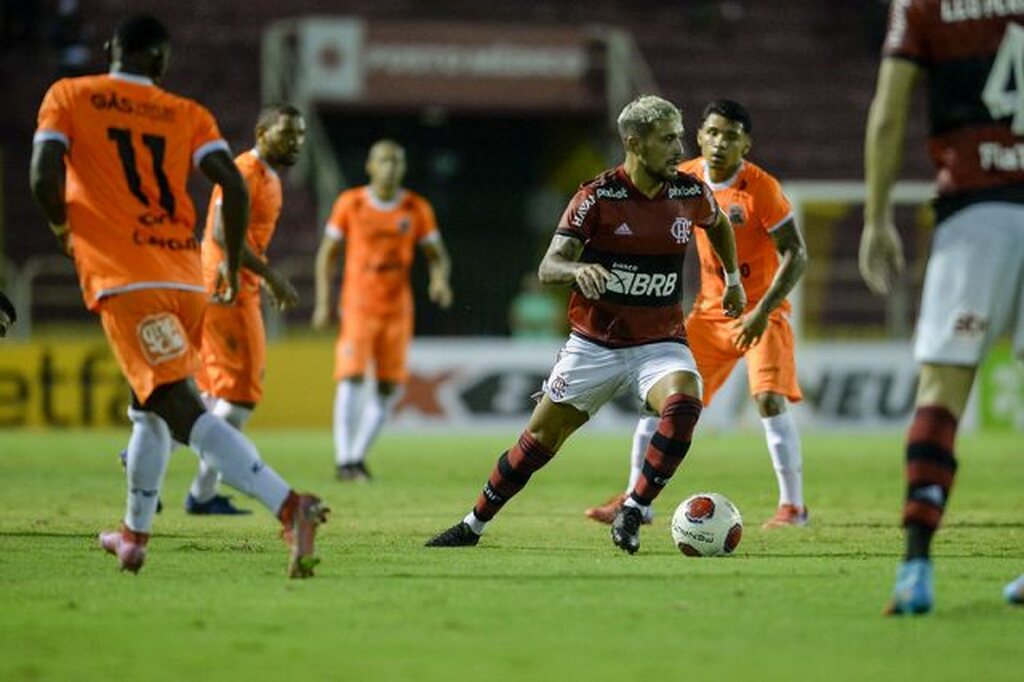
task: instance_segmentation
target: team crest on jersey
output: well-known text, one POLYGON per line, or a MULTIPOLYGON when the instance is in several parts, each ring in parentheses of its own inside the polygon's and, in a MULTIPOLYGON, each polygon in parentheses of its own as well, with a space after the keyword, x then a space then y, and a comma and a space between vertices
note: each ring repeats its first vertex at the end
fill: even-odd
POLYGON ((678 244, 684 244, 688 242, 690 238, 692 230, 691 231, 692 222, 687 218, 680 216, 675 219, 670 229, 672 235, 678 244))
POLYGON ((559 374, 548 383, 548 393, 553 399, 558 400, 564 398, 568 385, 568 380, 564 374, 559 374))
POLYGON ((402 217, 398 222, 398 231, 400 234, 404 234, 408 232, 411 227, 411 222, 409 217, 402 217))
POLYGON ((729 205, 728 212, 728 216, 731 224, 735 226, 739 226, 745 223, 745 213, 742 205, 737 204, 729 205))

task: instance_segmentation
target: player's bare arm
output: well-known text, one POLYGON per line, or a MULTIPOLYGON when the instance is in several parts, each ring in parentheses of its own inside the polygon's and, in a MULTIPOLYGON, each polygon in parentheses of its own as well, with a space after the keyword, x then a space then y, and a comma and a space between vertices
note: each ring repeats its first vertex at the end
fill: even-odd
MULTIPOLYGON (((262 259, 253 252, 246 242, 242 244, 241 267, 259 276, 270 294, 273 298, 277 308, 283 311, 293 308, 298 302, 299 298, 297 291, 287 277, 273 269, 262 259)), ((215 243, 225 250, 223 219, 220 204, 214 209, 213 238, 215 243)))
POLYGON ((225 302, 234 301, 239 289, 239 272, 241 265, 242 251, 248 227, 250 206, 248 190, 244 178, 227 151, 218 150, 207 154, 201 160, 199 168, 210 181, 220 186, 222 191, 221 213, 223 224, 223 240, 225 255, 225 263, 221 275, 224 281, 224 289, 219 288, 218 299, 225 302))
POLYGON ((450 259, 444 243, 439 238, 422 243, 421 248, 428 262, 429 275, 428 288, 429 299, 444 309, 450 308, 453 298, 453 294, 450 284, 450 259))
POLYGON ((725 290, 723 296, 723 308, 727 317, 739 317, 742 313, 746 306, 746 294, 741 283, 738 278, 738 267, 735 240, 732 226, 724 213, 719 211, 717 221, 711 226, 705 230, 714 251, 722 265, 727 278, 725 290), (730 273, 737 273, 735 283, 729 281, 730 273))
POLYGON ((770 233, 780 258, 780 265, 770 286, 756 306, 735 323, 738 328, 738 334, 735 341, 737 348, 744 350, 756 344, 760 339, 767 327, 769 315, 776 308, 781 305, 803 275, 807 265, 807 249, 801 233, 792 220, 788 220, 770 233))
POLYGON ((859 265, 862 276, 869 288, 876 294, 885 294, 889 292, 895 279, 904 269, 904 260, 902 242, 894 226, 890 193, 902 163, 905 136, 912 92, 922 72, 920 67, 910 61, 894 58, 883 59, 879 72, 877 87, 869 112, 865 142, 865 168, 866 192, 864 223, 859 252, 859 265))
POLYGON ((316 255, 315 266, 315 297, 314 310, 311 324, 314 329, 323 329, 330 323, 331 285, 334 275, 335 264, 339 261, 342 251, 342 241, 325 235, 322 239, 316 255))
POLYGON ((575 283, 586 298, 597 299, 605 292, 607 283, 611 277, 611 273, 601 265, 594 263, 580 263, 579 259, 583 252, 583 244, 579 239, 556 234, 538 268, 538 278, 542 285, 566 285, 575 283))
POLYGON ((67 254, 71 255, 71 245, 65 205, 65 167, 64 160, 65 146, 58 141, 48 140, 34 144, 30 167, 30 184, 34 198, 43 211, 54 234, 60 242, 62 250, 67 254))

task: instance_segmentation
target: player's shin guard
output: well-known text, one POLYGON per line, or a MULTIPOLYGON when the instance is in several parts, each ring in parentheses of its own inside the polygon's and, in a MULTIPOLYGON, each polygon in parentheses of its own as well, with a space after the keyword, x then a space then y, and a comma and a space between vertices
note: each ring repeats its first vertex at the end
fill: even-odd
POLYGON ((940 523, 954 480, 957 464, 954 454, 954 443, 957 426, 957 418, 947 408, 936 406, 921 406, 916 410, 908 435, 906 450, 906 467, 907 489, 902 523, 907 530, 907 559, 928 557, 931 538, 940 523))
POLYGON ((473 509, 473 513, 480 521, 489 522, 506 502, 524 487, 532 474, 550 461, 555 454, 525 430, 515 446, 500 456, 473 509))
POLYGON ((668 398, 663 407, 657 430, 653 436, 646 453, 641 475, 630 495, 630 499, 638 505, 644 507, 648 507, 660 493, 688 452, 691 443, 693 432, 702 411, 702 405, 699 399, 676 393, 668 398))
POLYGON ((209 461, 216 470, 220 471, 224 481, 242 492, 258 499, 276 515, 290 492, 288 484, 270 467, 262 462, 253 444, 241 433, 220 418, 205 412, 195 423, 190 434, 190 446, 204 459, 209 461))
POLYGON ((128 415, 133 424, 132 433, 128 443, 126 463, 126 474, 128 486, 128 494, 124 524, 131 532, 146 533, 150 531, 159 500, 159 494, 169 458, 172 440, 167 422, 154 413, 129 407, 128 415))

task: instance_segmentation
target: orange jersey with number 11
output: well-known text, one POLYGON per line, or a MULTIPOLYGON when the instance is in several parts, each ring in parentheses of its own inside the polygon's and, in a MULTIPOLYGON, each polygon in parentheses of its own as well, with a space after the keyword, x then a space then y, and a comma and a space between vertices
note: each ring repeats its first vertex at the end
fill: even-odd
MULTIPOLYGON (((712 183, 708 177, 704 159, 699 157, 680 164, 680 170, 702 179, 710 186, 719 205, 729 219, 734 231, 741 280, 748 298, 748 310, 758 303, 771 285, 779 266, 779 256, 771 233, 793 217, 791 207, 776 179, 758 166, 744 159, 734 176, 721 183, 712 183)), ((696 231, 696 242, 701 268, 701 288, 694 304, 694 310, 705 311, 720 308, 725 287, 722 267, 704 231, 696 231)), ((783 312, 790 311, 790 304, 786 301, 778 308, 783 312)))
POLYGON ((104 296, 145 288, 166 288, 203 291, 198 242, 194 236, 195 212, 186 189, 187 173, 209 152, 227 147, 211 114, 198 103, 162 90, 145 77, 115 73, 59 80, 51 86, 40 107, 35 142, 54 140, 66 146, 66 205, 76 264, 86 305, 93 310, 104 296))

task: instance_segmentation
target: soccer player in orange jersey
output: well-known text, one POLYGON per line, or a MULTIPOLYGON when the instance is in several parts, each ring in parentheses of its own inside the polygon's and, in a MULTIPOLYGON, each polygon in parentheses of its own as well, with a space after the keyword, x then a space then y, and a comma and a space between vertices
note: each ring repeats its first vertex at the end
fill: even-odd
MULTIPOLYGON (((241 431, 261 398, 266 355, 264 326, 260 304, 260 285, 265 286, 280 310, 288 310, 298 302, 298 295, 290 281, 267 264, 266 253, 275 231, 282 204, 282 191, 279 170, 294 165, 304 142, 305 123, 301 113, 291 105, 271 105, 261 111, 256 122, 254 148, 234 158, 235 163, 245 178, 250 198, 250 216, 246 240, 243 246, 241 284, 237 299, 230 305, 209 305, 204 316, 200 355, 203 366, 196 379, 211 411, 241 431)), ((193 514, 230 514, 249 513, 235 507, 229 497, 217 493, 218 472, 202 457, 185 503, 186 512, 193 514)), ((215 293, 218 272, 224 260, 224 238, 221 189, 217 186, 212 192, 201 250, 205 284, 209 293, 215 293)))
POLYGON ((288 572, 291 577, 311 577, 315 565, 314 536, 328 511, 316 496, 296 493, 273 469, 262 462, 251 441, 223 420, 206 411, 189 380, 198 367, 201 325, 208 297, 203 281, 198 241, 194 237, 195 213, 184 184, 191 166, 195 166, 223 190, 222 215, 226 258, 221 273, 223 302, 230 303, 239 293, 243 242, 249 217, 248 191, 211 114, 198 103, 162 90, 157 84, 166 69, 170 53, 170 37, 162 23, 147 14, 133 14, 120 22, 108 47, 112 65, 108 74, 59 80, 49 89, 40 107, 31 165, 31 190, 66 252, 73 255, 86 306, 98 314, 112 350, 132 390, 132 430, 127 459, 127 508, 120 530, 100 533, 100 546, 118 558, 121 568, 135 573, 142 567, 160 490, 174 438, 189 445, 220 472, 227 483, 255 497, 280 519, 291 553, 288 572))
MULTIPOLYGON (((701 267, 701 288, 686 322, 687 335, 704 383, 703 404, 708 406, 741 357, 746 359, 750 392, 760 414, 779 487, 779 504, 775 515, 764 524, 766 528, 806 524, 807 512, 803 497, 801 449, 798 430, 786 403, 802 400, 796 374, 793 333, 787 319, 791 309, 786 297, 806 269, 806 247, 793 219, 790 205, 775 178, 745 158, 752 146, 750 113, 740 103, 721 99, 706 105, 697 137, 702 156, 683 163, 679 169, 707 182, 733 227, 742 281, 748 295, 747 307, 739 321, 728 317, 720 305, 725 286, 719 263, 704 232, 697 231, 696 241, 701 267)), ((655 418, 641 418, 634 435, 628 492, 641 474, 645 452, 658 423, 655 418)), ((602 506, 587 509, 585 515, 597 521, 610 524, 626 495, 617 495, 602 506)))
POLYGON ((404 149, 392 140, 380 140, 371 147, 366 166, 370 184, 342 192, 336 200, 316 257, 316 303, 312 322, 315 329, 326 327, 330 318, 330 289, 334 266, 344 245, 344 267, 339 308, 340 328, 337 340, 334 377, 337 383, 333 422, 337 479, 369 481, 365 458, 398 395, 398 389, 405 379, 407 350, 413 334, 413 301, 410 283, 410 270, 418 243, 429 263, 429 298, 444 309, 450 307, 453 296, 449 281, 450 261, 435 220, 433 209, 425 198, 401 186, 406 167, 404 149), (359 408, 364 379, 372 364, 377 388, 364 397, 361 414, 359 408))

